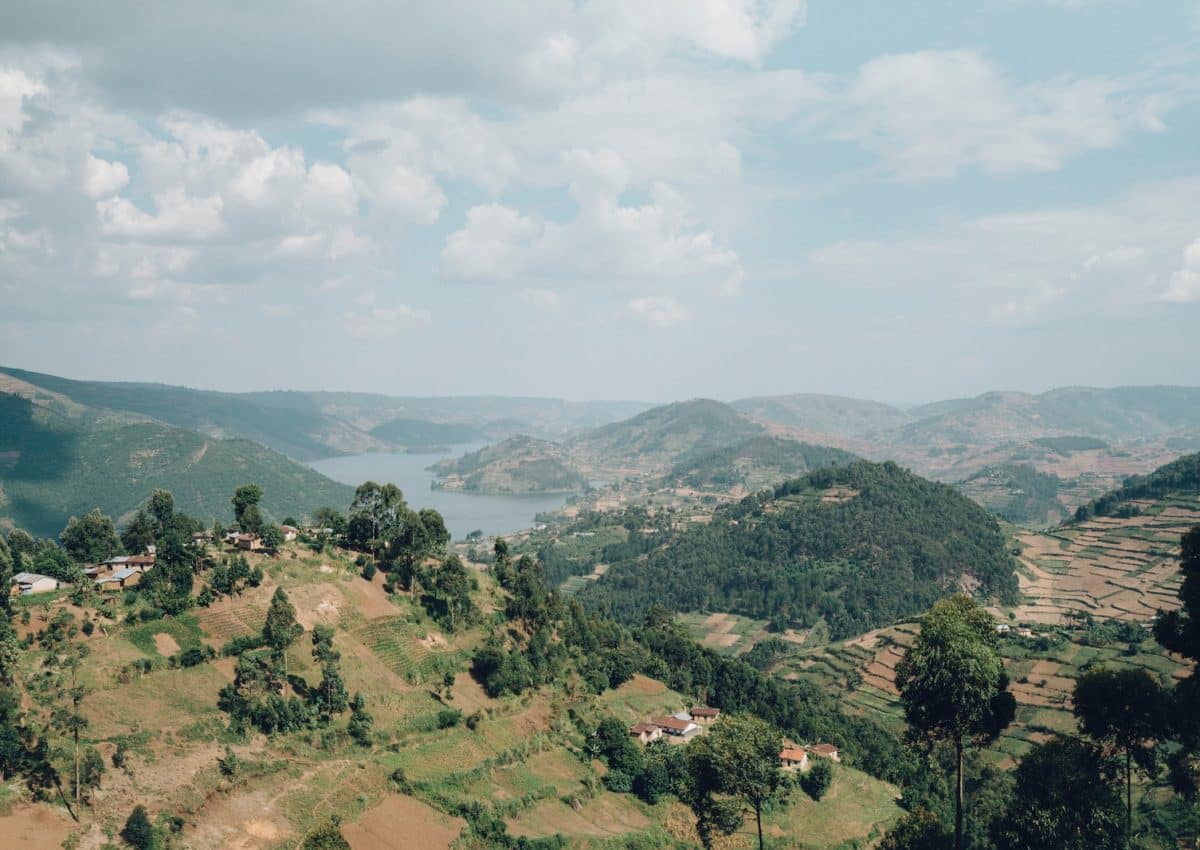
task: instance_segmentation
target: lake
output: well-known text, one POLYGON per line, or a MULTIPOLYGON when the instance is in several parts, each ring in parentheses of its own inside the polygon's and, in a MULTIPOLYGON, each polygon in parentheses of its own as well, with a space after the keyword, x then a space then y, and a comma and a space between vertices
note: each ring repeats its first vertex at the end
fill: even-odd
POLYGON ((507 496, 477 494, 431 489, 435 476, 427 468, 445 457, 458 456, 480 448, 483 444, 452 446, 453 452, 412 454, 369 453, 317 460, 308 465, 332 479, 353 486, 371 480, 381 483, 392 483, 400 488, 411 508, 433 508, 441 513, 453 538, 459 541, 476 528, 488 535, 509 533, 530 527, 536 514, 558 509, 566 503, 566 495, 507 496))

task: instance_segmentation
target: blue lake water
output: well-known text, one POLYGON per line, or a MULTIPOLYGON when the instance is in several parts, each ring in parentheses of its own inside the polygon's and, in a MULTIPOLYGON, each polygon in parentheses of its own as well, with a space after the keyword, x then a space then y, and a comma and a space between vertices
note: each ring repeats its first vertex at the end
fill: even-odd
POLYGON ((475 529, 481 530, 487 535, 509 533, 530 527, 536 514, 557 509, 565 504, 566 497, 561 495, 513 496, 485 495, 431 489, 435 476, 426 469, 446 456, 459 456, 480 447, 484 444, 454 446, 451 453, 396 454, 370 453, 317 460, 308 465, 332 479, 355 487, 368 480, 394 484, 402 490, 406 500, 413 509, 429 507, 440 511, 454 539, 459 540, 475 529))

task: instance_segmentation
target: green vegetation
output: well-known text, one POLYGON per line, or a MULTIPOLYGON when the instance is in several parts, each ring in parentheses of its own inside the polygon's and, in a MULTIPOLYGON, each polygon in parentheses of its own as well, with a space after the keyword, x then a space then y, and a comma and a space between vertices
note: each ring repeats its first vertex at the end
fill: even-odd
POLYGON ((275 452, 243 439, 217 439, 154 423, 120 424, 90 423, 83 419, 69 419, 17 396, 0 394, 0 420, 6 424, 0 435, 0 516, 40 536, 58 535, 72 516, 84 516, 97 506, 102 513, 119 518, 126 517, 142 504, 152 487, 172 490, 181 511, 209 522, 230 519, 229 493, 249 479, 258 482, 267 494, 261 506, 267 516, 304 515, 321 505, 345 505, 350 501, 351 489, 275 452))
POLYGON ((964 489, 970 492, 972 483, 986 482, 989 490, 999 490, 999 496, 984 499, 984 505, 1004 519, 1015 524, 1046 522, 1051 514, 1060 516, 1066 511, 1058 499, 1059 490, 1063 482, 1057 476, 1040 472, 1030 464, 1003 464, 984 468, 963 482, 964 489))
POLYGON ((669 464, 686 455, 698 455, 734 445, 763 432, 762 426, 749 420, 728 405, 708 399, 697 399, 657 407, 626 420, 599 427, 576 439, 573 444, 610 465, 641 464, 646 465, 669 464))
POLYGON ((740 485, 754 490, 784 480, 798 477, 819 468, 839 464, 846 465, 859 459, 855 456, 842 450, 767 436, 758 436, 735 445, 690 456, 677 463, 664 479, 670 484, 695 488, 715 488, 726 489, 740 485))
POLYGON ((1083 521, 1094 516, 1122 515, 1134 511, 1127 503, 1131 500, 1157 499, 1179 491, 1200 491, 1200 453, 1181 457, 1144 476, 1133 476, 1127 479, 1121 487, 1089 503, 1079 507, 1075 515, 1075 521, 1083 521))
POLYGON ((371 429, 369 433, 378 439, 397 445, 408 447, 428 447, 475 442, 485 438, 485 434, 475 427, 463 424, 435 422, 411 418, 399 417, 385 422, 371 429))
POLYGON ((474 492, 509 493, 577 492, 586 488, 587 480, 564 461, 561 450, 556 444, 526 436, 517 436, 457 458, 447 458, 432 468, 446 480, 440 482, 443 487, 474 492))
POLYGON ((808 627, 823 619, 836 640, 919 613, 952 590, 966 574, 978 581, 982 593, 1012 600, 1016 592, 1015 565, 995 520, 952 488, 926 481, 892 464, 858 463, 843 467, 827 468, 716 511, 710 524, 692 527, 657 541, 647 555, 613 563, 604 575, 577 595, 592 608, 609 612, 623 622, 639 622, 656 603, 674 611, 727 611, 750 617, 768 618, 778 626, 808 627))

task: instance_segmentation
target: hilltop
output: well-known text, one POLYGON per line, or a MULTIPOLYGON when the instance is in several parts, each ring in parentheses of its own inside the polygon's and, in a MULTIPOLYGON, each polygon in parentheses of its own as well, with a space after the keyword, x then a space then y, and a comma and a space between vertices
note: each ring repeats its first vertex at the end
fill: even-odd
POLYGON ((610 562, 605 573, 579 592, 579 598, 594 609, 608 611, 624 622, 637 622, 655 605, 676 612, 728 612, 772 620, 779 627, 814 628, 819 622, 836 638, 846 637, 925 610, 935 600, 968 585, 983 595, 1013 600, 1016 592, 1015 566, 995 519, 951 487, 930 482, 891 464, 858 463, 825 468, 729 506, 717 508, 708 523, 653 535, 648 544, 610 562))
POLYGON ((732 446, 691 455, 678 462, 664 478, 664 486, 717 490, 739 488, 747 492, 773 485, 781 481, 798 477, 818 468, 838 464, 848 464, 860 459, 843 450, 767 436, 757 436, 732 446))
POLYGON ((489 438, 504 438, 521 432, 560 437, 578 429, 593 427, 640 412, 651 405, 636 402, 610 401, 571 402, 559 399, 512 397, 400 397, 366 393, 283 391, 231 393, 158 384, 74 380, 8 367, 0 367, 0 390, 53 398, 61 405, 88 408, 107 417, 136 421, 150 420, 218 437, 237 437, 252 440, 303 462, 341 454, 391 450, 489 438), (444 438, 427 442, 434 433, 444 438))
POLYGON ((0 392, 0 525, 16 525, 42 536, 56 537, 71 515, 81 516, 95 507, 119 519, 134 511, 154 487, 172 490, 181 509, 199 518, 227 520, 232 516, 229 498, 237 487, 249 481, 260 481, 269 493, 261 508, 276 521, 288 515, 303 516, 322 505, 346 506, 354 491, 281 454, 245 439, 219 439, 149 421, 132 422, 106 417, 99 412, 0 392))
POLYGON ((819 394, 791 394, 787 395, 744 398, 730 403, 733 408, 755 420, 794 427, 804 431, 853 436, 861 436, 890 430, 913 421, 913 415, 905 410, 879 402, 819 394))
POLYGON ((490 493, 522 493, 579 492, 587 486, 586 478, 566 463, 562 449, 556 444, 526 436, 516 436, 457 458, 448 458, 436 464, 433 469, 441 478, 437 483, 441 488, 490 493))

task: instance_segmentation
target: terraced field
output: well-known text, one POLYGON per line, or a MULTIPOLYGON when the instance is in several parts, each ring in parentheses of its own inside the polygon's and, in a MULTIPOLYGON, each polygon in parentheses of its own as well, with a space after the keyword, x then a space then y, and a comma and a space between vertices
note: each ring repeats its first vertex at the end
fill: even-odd
POLYGON ((1200 500, 1194 497, 1174 497, 1152 502, 1133 502, 1142 513, 1129 518, 1099 517, 1079 525, 1065 526, 1043 533, 1023 533, 1018 538, 1021 547, 1019 581, 1025 601, 1012 611, 1019 622, 1063 624, 1074 614, 1088 613, 1094 617, 1109 619, 1148 620, 1158 611, 1177 607, 1179 540, 1184 531, 1200 522, 1200 500))
POLYGON ((390 670, 412 684, 431 681, 444 673, 461 669, 467 655, 453 648, 442 638, 408 621, 405 617, 396 616, 376 619, 354 629, 350 633, 365 646, 390 670))

